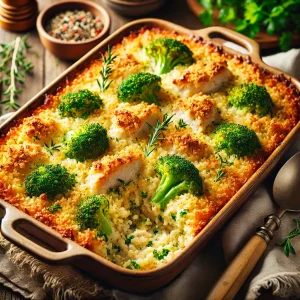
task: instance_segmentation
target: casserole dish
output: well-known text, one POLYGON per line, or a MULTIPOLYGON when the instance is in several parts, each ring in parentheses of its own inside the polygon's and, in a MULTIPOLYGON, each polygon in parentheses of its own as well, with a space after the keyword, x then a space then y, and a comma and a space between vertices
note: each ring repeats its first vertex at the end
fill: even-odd
MULTIPOLYGON (((1 225, 2 232, 9 239, 33 253, 48 261, 59 263, 69 262, 124 290, 138 292, 147 292, 159 288, 171 280, 191 262, 200 248, 207 240, 246 199, 255 189, 258 184, 265 178, 291 143, 294 136, 299 127, 299 122, 291 131, 283 141, 249 180, 215 216, 181 253, 177 257, 158 269, 140 272, 122 268, 79 246, 71 240, 64 239, 56 232, 25 214, 6 202, 1 201, 1 205, 6 212, 1 225)), ((44 103, 44 95, 55 93, 55 89, 59 88, 64 78, 68 81, 72 78, 72 72, 84 68, 87 62, 97 56, 99 51, 104 52, 108 43, 113 45, 131 32, 145 26, 176 31, 185 36, 195 35, 209 41, 212 37, 223 36, 247 48, 252 58, 238 55, 237 59, 256 62, 267 71, 267 69, 278 75, 277 77, 289 86, 293 83, 299 89, 299 84, 295 79, 287 80, 279 72, 268 67, 261 63, 256 43, 231 31, 215 27, 193 32, 168 22, 152 19, 147 19, 131 23, 122 28, 98 46, 65 72, 54 82, 44 89, 32 100, 27 104, 12 118, 2 125, 2 135, 6 133, 20 119, 30 113, 34 108, 38 107, 44 103)), ((222 51, 220 46, 208 45, 218 52, 222 51)), ((235 54, 232 50, 226 49, 230 53, 235 54)), ((223 43, 219 38, 218 42, 223 43)))

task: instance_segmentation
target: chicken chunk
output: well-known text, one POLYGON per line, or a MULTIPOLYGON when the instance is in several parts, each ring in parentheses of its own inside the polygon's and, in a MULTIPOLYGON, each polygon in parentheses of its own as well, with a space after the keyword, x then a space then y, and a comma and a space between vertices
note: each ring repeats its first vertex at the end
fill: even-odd
POLYGON ((117 155, 104 157, 101 161, 97 161, 93 163, 93 166, 87 178, 87 184, 95 195, 106 191, 111 188, 114 188, 121 185, 123 182, 127 182, 131 180, 134 176, 138 174, 142 166, 142 154, 140 148, 137 146, 129 146, 119 153, 117 155))
POLYGON ((197 63, 190 66, 182 76, 181 78, 173 80, 173 84, 177 87, 179 94, 183 97, 188 97, 200 92, 207 94, 217 91, 231 79, 231 73, 227 68, 226 63, 217 62, 208 62, 198 61, 197 63))
POLYGON ((185 100, 179 100, 174 107, 175 117, 174 115, 174 120, 178 120, 181 119, 190 126, 191 126, 193 131, 196 133, 200 132, 201 133, 205 131, 206 127, 214 121, 218 121, 218 113, 215 102, 210 96, 199 93, 185 100))
POLYGON ((150 105, 144 102, 136 105, 131 105, 125 102, 123 105, 119 105, 119 108, 115 110, 114 114, 113 123, 110 130, 110 136, 114 137, 121 138, 129 136, 138 137, 149 134, 149 128, 148 124, 155 125, 156 121, 160 119, 161 115, 160 110, 158 106, 154 104, 150 105))

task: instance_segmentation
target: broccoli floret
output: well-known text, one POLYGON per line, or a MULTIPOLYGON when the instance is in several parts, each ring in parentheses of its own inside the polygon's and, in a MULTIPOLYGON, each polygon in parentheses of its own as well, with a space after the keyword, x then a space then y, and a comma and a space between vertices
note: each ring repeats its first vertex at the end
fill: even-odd
POLYGON ((160 84, 162 79, 156 75, 148 73, 139 72, 139 73, 134 74, 129 77, 121 83, 121 84, 118 88, 118 94, 117 94, 119 101, 124 102, 129 102, 142 101, 146 102, 150 104, 158 104, 157 93, 161 88, 160 84))
POLYGON ((95 93, 93 93, 86 89, 75 92, 69 92, 61 97, 61 102, 59 106, 58 105, 59 112, 62 117, 67 117, 80 118, 85 119, 96 110, 103 107, 103 103, 99 95, 95 93))
POLYGON ((160 204, 160 209, 163 210, 170 200, 178 195, 186 193, 190 193, 197 196, 201 195, 203 190, 202 185, 202 180, 200 176, 197 168, 189 161, 179 156, 175 155, 167 155, 159 158, 155 166, 155 171, 161 175, 161 180, 155 194, 151 200, 152 202, 160 204))
POLYGON ((250 83, 248 84, 242 84, 238 86, 233 87, 229 92, 229 96, 228 98, 229 104, 239 109, 244 109, 252 113, 254 113, 260 116, 264 116, 271 113, 273 105, 272 100, 267 90, 264 86, 260 86, 254 83, 250 83))
POLYGON ((154 68, 156 74, 164 74, 170 72, 175 66, 180 65, 190 65, 194 63, 193 54, 189 48, 184 44, 176 40, 168 38, 163 38, 152 41, 146 49, 147 55, 153 59, 154 68))
POLYGON ((262 147, 256 134, 253 130, 249 129, 245 126, 238 124, 229 123, 227 124, 222 124, 217 127, 215 131, 215 136, 216 150, 219 151, 224 150, 227 155, 235 155, 239 157, 248 156, 255 153, 259 149, 262 147))
POLYGON ((89 229, 97 229, 99 235, 108 235, 112 233, 112 230, 109 221, 107 217, 107 213, 109 206, 109 202, 107 198, 103 195, 93 195, 83 199, 78 203, 77 208, 76 221, 82 230, 89 229))
POLYGON ((100 124, 96 123, 92 123, 88 124, 85 124, 80 127, 79 130, 72 134, 70 139, 67 139, 65 153, 66 157, 75 159, 78 161, 82 162, 88 159, 93 159, 98 157, 104 153, 109 147, 109 141, 106 129, 101 126, 100 124))
POLYGON ((75 174, 68 173, 67 169, 59 165, 51 165, 39 164, 36 169, 29 174, 25 180, 25 190, 27 195, 31 197, 36 196, 38 197, 42 194, 46 194, 49 200, 53 200, 56 196, 60 194, 64 194, 74 186, 76 182, 75 178, 75 174))

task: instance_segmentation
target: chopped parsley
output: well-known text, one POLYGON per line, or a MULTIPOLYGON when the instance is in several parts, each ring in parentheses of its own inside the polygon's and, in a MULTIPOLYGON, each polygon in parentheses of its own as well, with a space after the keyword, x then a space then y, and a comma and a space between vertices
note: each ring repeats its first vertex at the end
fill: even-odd
POLYGON ((135 261, 134 262, 132 259, 131 264, 135 269, 140 269, 140 265, 135 261))
POLYGON ((158 215, 158 219, 161 223, 162 222, 164 221, 162 216, 160 215, 158 215))
POLYGON ((116 253, 120 253, 121 251, 121 247, 119 245, 115 245, 114 244, 113 249, 116 250, 116 253))
POLYGON ((56 203, 53 204, 53 205, 48 208, 48 211, 53 214, 54 214, 61 209, 62 209, 62 206, 60 204, 56 203))
POLYGON ((153 245, 153 241, 149 241, 147 245, 147 247, 151 247, 153 245))
POLYGON ((180 211, 179 216, 180 214, 180 218, 181 217, 185 216, 188 212, 188 209, 182 209, 184 210, 180 211))
POLYGON ((141 191, 141 197, 143 198, 147 198, 148 195, 146 191, 141 191))
POLYGON ((129 246, 131 243, 131 241, 134 237, 134 235, 129 235, 125 240, 125 244, 129 246))
POLYGON ((153 254, 156 259, 161 260, 165 258, 165 256, 167 256, 169 254, 170 250, 166 248, 163 248, 161 251, 153 250, 153 254))
POLYGON ((156 234, 158 233, 159 229, 158 228, 154 228, 153 233, 156 234))
POLYGON ((175 222, 177 217, 176 215, 177 214, 171 214, 171 217, 175 222))

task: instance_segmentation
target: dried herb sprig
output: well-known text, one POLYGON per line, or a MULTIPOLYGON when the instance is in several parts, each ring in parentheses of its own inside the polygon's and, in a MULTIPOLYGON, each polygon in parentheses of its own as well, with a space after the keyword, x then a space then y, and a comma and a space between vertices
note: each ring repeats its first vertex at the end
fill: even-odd
POLYGON ((108 44, 107 57, 105 57, 102 53, 103 64, 100 73, 100 79, 97 79, 97 82, 99 86, 101 92, 103 92, 107 90, 113 81, 114 80, 108 80, 111 74, 112 74, 112 70, 111 66, 116 58, 118 56, 116 55, 112 55, 110 46, 108 44))
POLYGON ((27 61, 26 54, 27 49, 31 48, 27 41, 29 35, 27 34, 22 37, 18 37, 13 41, 9 43, 5 44, 1 44, 2 49, 0 53, 0 70, 1 76, 0 83, 1 83, 9 87, 2 94, 8 97, 1 101, 1 104, 5 104, 5 110, 13 109, 16 110, 21 106, 16 102, 18 95, 22 93, 22 89, 17 89, 17 83, 24 84, 24 78, 27 73, 34 68, 31 62, 27 61))
POLYGON ((295 255, 296 253, 294 248, 291 243, 291 239, 299 235, 300 235, 300 221, 293 219, 293 220, 296 224, 296 228, 291 231, 288 236, 278 243, 276 245, 283 248, 284 253, 288 258, 290 253, 291 253, 295 255))
POLYGON ((219 181, 220 180, 224 177, 226 173, 227 172, 222 169, 226 166, 230 166, 233 165, 233 162, 229 162, 228 160, 224 158, 218 153, 217 154, 218 158, 220 162, 219 168, 218 168, 216 177, 215 182, 219 181))
POLYGON ((157 145, 157 141, 162 140, 164 139, 162 130, 163 131, 166 130, 168 126, 172 121, 170 120, 172 119, 174 115, 170 116, 170 117, 166 114, 164 114, 162 124, 158 119, 155 126, 153 126, 149 124, 148 125, 150 129, 150 133, 148 142, 146 146, 143 150, 144 156, 147 157, 155 150, 157 145))
POLYGON ((63 145, 59 144, 54 144, 53 140, 52 139, 49 145, 45 143, 44 146, 47 152, 49 152, 50 155, 53 155, 53 151, 60 151, 60 147, 63 145))

